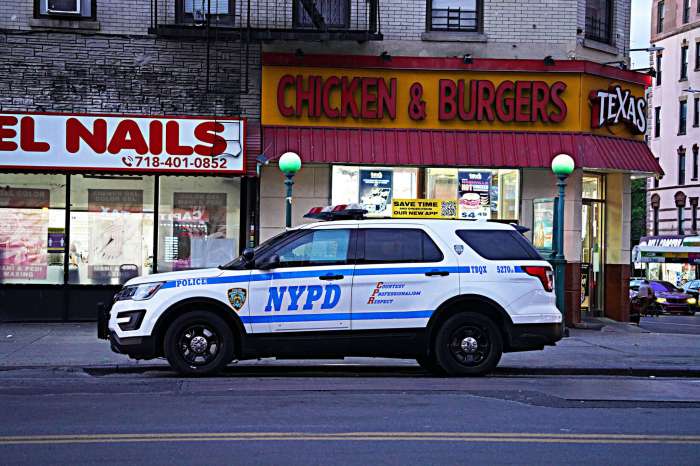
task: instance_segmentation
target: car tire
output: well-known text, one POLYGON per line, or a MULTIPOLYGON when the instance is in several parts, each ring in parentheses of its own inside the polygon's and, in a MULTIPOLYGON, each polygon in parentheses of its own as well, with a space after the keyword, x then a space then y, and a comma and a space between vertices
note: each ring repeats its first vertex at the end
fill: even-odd
POLYGON ((420 367, 426 371, 430 374, 436 376, 442 376, 446 375, 444 369, 438 364, 434 355, 426 355, 415 358, 420 367))
POLYGON ((447 375, 454 376, 481 376, 493 371, 499 362, 502 355, 503 341, 500 330, 492 320, 480 314, 465 312, 451 317, 439 328, 435 341, 435 353, 437 362, 447 375))
POLYGON ((164 339, 164 353, 172 368, 181 374, 187 376, 207 376, 217 374, 234 358, 234 335, 227 323, 220 317, 212 312, 204 311, 192 311, 182 315, 175 319, 167 329, 164 339))

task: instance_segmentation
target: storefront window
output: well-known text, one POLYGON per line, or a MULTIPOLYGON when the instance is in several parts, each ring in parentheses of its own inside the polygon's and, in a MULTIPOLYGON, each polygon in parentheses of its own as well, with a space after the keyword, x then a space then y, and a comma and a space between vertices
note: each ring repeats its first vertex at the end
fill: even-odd
POLYGON ((214 178, 171 176, 162 176, 160 180, 159 205, 158 258, 158 272, 183 270, 197 268, 214 267, 228 262, 238 255, 240 231, 240 178, 214 178))
POLYGON ((58 284, 63 282, 64 274, 65 201, 66 175, 25 174, 0 174, 0 283, 43 283, 58 284))
POLYGON ((123 283, 133 277, 152 273, 153 256, 153 196, 154 178, 149 176, 89 175, 73 175, 71 179, 70 236, 69 261, 69 283, 110 285, 123 283))
POLYGON ((359 203, 368 211, 368 216, 391 217, 391 207, 392 199, 412 199, 417 198, 417 190, 418 168, 338 166, 333 166, 332 184, 332 205, 342 204, 359 203))
POLYGON ((426 197, 433 199, 459 199, 459 214, 460 218, 517 220, 519 216, 519 186, 520 178, 518 170, 495 169, 497 170, 440 168, 427 168, 426 173, 426 197))

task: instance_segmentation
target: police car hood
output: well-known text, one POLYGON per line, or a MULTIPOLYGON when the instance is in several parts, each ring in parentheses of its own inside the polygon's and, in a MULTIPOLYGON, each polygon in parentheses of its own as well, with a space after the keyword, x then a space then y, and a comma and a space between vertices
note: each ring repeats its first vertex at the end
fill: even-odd
MULTIPOLYGON (((217 277, 223 273, 223 270, 216 268, 208 268, 206 269, 196 269, 183 271, 153 274, 136 277, 128 281, 125 285, 133 285, 156 282, 164 282, 180 280, 217 277)), ((241 271, 242 275, 247 271, 241 271)))

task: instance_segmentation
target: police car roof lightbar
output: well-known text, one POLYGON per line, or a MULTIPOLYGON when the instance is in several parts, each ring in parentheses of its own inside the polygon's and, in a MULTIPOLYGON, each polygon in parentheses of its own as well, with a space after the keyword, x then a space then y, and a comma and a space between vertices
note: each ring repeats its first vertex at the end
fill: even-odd
POLYGON ((321 220, 354 220, 363 219, 365 214, 367 213, 367 210, 362 208, 359 204, 340 204, 335 206, 315 207, 310 209, 303 217, 321 220))

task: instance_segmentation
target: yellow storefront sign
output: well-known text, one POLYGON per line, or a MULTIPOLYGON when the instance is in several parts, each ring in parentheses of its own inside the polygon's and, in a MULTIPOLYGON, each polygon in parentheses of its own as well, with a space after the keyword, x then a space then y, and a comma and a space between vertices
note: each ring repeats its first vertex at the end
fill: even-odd
POLYGON ((455 219, 457 216, 457 200, 427 199, 392 199, 392 218, 423 218, 446 219, 455 219))

